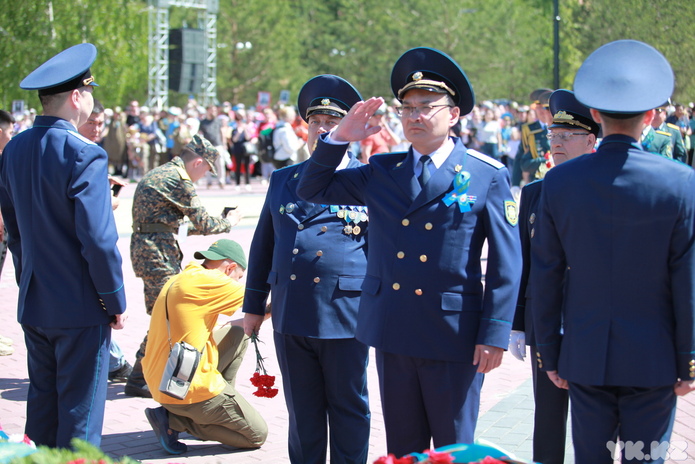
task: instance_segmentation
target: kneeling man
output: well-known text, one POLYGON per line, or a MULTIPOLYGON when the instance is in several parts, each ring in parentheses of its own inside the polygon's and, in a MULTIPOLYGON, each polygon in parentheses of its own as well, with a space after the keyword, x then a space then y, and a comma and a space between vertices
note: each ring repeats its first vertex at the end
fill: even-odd
POLYGON ((178 433, 184 431, 202 440, 212 440, 239 448, 258 448, 266 441, 268 427, 261 416, 234 388, 236 374, 247 348, 249 338, 245 336, 241 326, 231 325, 215 330, 219 314, 232 315, 243 304, 244 286, 238 282, 243 276, 247 265, 246 257, 240 245, 232 240, 222 239, 212 244, 208 250, 194 253, 195 259, 204 259, 202 265, 192 261, 181 274, 173 277, 165 284, 153 308, 146 354, 143 360, 144 375, 153 398, 163 406, 154 409, 148 408, 145 412, 164 450, 171 454, 180 454, 186 451, 186 445, 178 441, 178 433), (203 353, 185 399, 180 400, 160 392, 159 387, 172 345, 183 340, 203 353))

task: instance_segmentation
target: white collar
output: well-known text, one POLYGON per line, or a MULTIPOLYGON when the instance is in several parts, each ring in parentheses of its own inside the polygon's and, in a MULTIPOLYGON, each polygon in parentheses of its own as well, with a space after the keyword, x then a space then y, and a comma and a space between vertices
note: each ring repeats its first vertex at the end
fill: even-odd
MULTIPOLYGON (((432 160, 434 167, 438 169, 444 162, 448 157, 454 149, 455 145, 453 141, 450 137, 447 137, 446 141, 436 150, 428 155, 432 160)), ((423 155, 413 148, 414 162, 414 166, 418 166, 420 159, 423 155)))

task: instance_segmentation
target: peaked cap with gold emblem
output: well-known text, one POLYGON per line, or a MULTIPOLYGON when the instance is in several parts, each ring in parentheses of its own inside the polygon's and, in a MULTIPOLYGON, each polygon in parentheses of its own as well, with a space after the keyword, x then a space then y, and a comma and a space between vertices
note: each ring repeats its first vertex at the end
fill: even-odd
POLYGON ((21 81, 20 88, 27 90, 38 90, 40 95, 51 95, 65 92, 87 86, 98 86, 91 73, 90 68, 97 56, 97 49, 92 43, 83 43, 71 47, 57 54, 39 66, 21 81))
POLYGON ((578 128, 586 130, 598 136, 600 127, 591 116, 589 108, 578 102, 573 92, 565 89, 559 89, 552 93, 550 97, 550 110, 553 116, 553 121, 549 128, 578 128))
POLYGON ((346 80, 338 76, 325 74, 317 76, 306 82, 300 91, 298 98, 298 106, 301 117, 308 122, 309 115, 316 114, 325 114, 337 117, 344 117, 353 105, 363 99, 358 91, 346 80))
POLYGON ((391 87, 395 96, 402 101, 407 91, 411 89, 418 88, 438 93, 447 94, 451 96, 456 106, 460 108, 463 115, 470 113, 475 103, 474 92, 466 75, 460 66, 448 55, 438 50, 425 47, 419 47, 407 51, 398 59, 393 68, 391 76, 391 87))

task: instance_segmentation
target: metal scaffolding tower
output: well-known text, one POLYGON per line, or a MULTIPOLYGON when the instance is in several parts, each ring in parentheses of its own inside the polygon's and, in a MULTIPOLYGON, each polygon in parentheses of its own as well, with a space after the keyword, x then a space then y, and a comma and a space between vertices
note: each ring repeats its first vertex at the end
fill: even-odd
POLYGON ((162 109, 168 107, 169 67, 169 7, 174 6, 195 9, 199 11, 199 22, 204 25, 204 30, 206 50, 206 59, 203 71, 203 83, 198 94, 198 102, 205 106, 216 103, 217 45, 217 14, 219 10, 219 0, 148 0, 148 7, 149 11, 148 22, 148 105, 152 108, 162 109))

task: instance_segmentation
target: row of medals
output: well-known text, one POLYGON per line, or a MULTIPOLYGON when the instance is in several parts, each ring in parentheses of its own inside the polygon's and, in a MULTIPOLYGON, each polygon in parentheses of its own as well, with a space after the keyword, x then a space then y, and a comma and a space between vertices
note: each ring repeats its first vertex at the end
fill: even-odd
MULTIPOLYGON (((340 219, 344 220, 346 224, 343 228, 343 233, 347 235, 359 235, 362 231, 362 227, 358 224, 365 223, 369 220, 366 207, 362 206, 346 206, 330 205, 329 210, 333 213, 340 219)), ((281 205, 280 210, 280 214, 288 213, 292 213, 298 205, 289 202, 287 205, 281 205)))
POLYGON ((331 212, 335 213, 338 218, 343 220, 347 223, 343 228, 343 232, 347 235, 359 235, 363 229, 359 224, 364 222, 365 223, 369 220, 366 208, 361 206, 353 207, 348 207, 332 205, 330 207, 331 212), (357 208, 355 209, 346 209, 348 208, 357 208))

